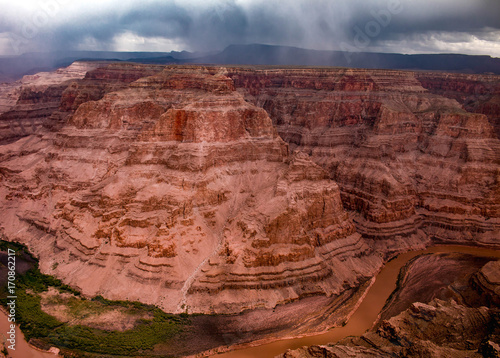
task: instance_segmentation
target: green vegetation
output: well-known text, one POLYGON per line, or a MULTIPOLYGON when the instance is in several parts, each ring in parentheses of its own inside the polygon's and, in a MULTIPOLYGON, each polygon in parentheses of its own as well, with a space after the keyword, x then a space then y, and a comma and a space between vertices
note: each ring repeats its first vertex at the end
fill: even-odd
MULTIPOLYGON (((69 314, 73 319, 80 319, 90 315, 97 315, 114 309, 114 307, 105 306, 98 302, 95 302, 91 300, 83 299, 73 296, 63 298, 60 294, 56 296, 50 296, 46 299, 46 303, 50 305, 61 305, 66 307, 69 314)), ((133 311, 131 310, 126 310, 131 312, 131 314, 141 314, 138 310, 133 311)))
POLYGON ((6 250, 11 249, 16 252, 16 256, 20 256, 25 255, 29 258, 33 260, 36 260, 33 256, 29 251, 26 246, 23 245, 15 242, 9 242, 2 240, 0 240, 0 251, 8 251, 6 250))
POLYGON ((36 293, 39 293, 47 291, 48 287, 54 287, 59 289, 59 291, 71 293, 79 297, 80 292, 63 283, 58 279, 52 276, 43 274, 39 271, 38 267, 35 263, 35 267, 32 268, 24 274, 16 278, 16 281, 18 288, 23 287, 26 289, 29 289, 36 293))
MULTIPOLYGON (((71 315, 76 316, 90 313, 94 314, 119 309, 127 313, 152 318, 140 319, 133 329, 122 331, 109 331, 81 325, 71 325, 61 322, 41 309, 41 293, 47 291, 49 287, 55 287, 61 292, 67 292, 79 296, 79 292, 64 284, 56 278, 41 273, 35 261, 32 268, 25 273, 16 277, 16 323, 19 324, 27 340, 34 338, 41 342, 72 350, 101 354, 126 356, 147 355, 147 351, 153 349, 156 344, 167 341, 175 337, 188 322, 188 318, 167 314, 156 307, 135 302, 121 301, 111 301, 98 296, 90 300, 81 297, 59 298, 54 298, 54 303, 67 305, 71 315)), ((0 303, 5 307, 7 303, 7 288, 3 287, 0 303)), ((1 242, 0 248, 6 249, 5 243, 1 242)), ((16 247, 16 249, 24 251, 24 248, 16 247)), ((14 246, 9 243, 8 247, 14 246)))
POLYGON ((133 355, 153 348, 155 344, 159 343, 173 337, 174 334, 178 332, 178 323, 171 316, 157 312, 153 320, 145 321, 132 330, 122 332, 116 331, 109 332, 83 326, 71 326, 65 325, 57 329, 47 337, 55 345, 78 350, 108 354, 127 355, 133 355))

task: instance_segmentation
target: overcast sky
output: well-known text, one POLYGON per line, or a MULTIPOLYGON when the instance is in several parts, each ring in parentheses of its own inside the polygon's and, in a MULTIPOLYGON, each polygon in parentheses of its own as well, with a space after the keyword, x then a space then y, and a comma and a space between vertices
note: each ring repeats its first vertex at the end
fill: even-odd
POLYGON ((0 55, 11 55, 36 51, 92 50, 129 51, 167 51, 176 50, 201 51, 221 50, 228 45, 257 43, 294 46, 322 50, 374 51, 404 53, 454 53, 481 54, 500 57, 500 0, 203 0, 16 0, 0 0, 0 55))

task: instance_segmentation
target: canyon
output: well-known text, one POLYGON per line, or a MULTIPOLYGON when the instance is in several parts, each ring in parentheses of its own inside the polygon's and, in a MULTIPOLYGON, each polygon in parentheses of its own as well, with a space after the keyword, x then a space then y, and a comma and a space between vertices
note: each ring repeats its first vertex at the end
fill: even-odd
MULTIPOLYGON (((138 301, 157 306, 167 312, 237 316, 245 312, 257 330, 264 327, 278 337, 323 331, 344 322, 384 262, 399 253, 436 244, 458 244, 498 249, 500 228, 500 76, 337 68, 297 68, 146 65, 104 62, 79 62, 50 73, 40 73, 0 87, 0 228, 3 239, 25 244, 40 261, 41 271, 55 276, 89 296, 102 296, 109 299, 138 301), (310 306, 308 323, 303 325, 297 310, 310 306), (281 319, 269 323, 274 309, 282 312, 281 319)), ((476 280, 486 287, 488 280, 479 274, 476 280)), ((235 337, 228 344, 244 341, 246 337, 235 337)))
POLYGON ((499 157, 498 136, 495 132, 499 119, 497 103, 500 89, 497 76, 472 76, 386 71, 344 70, 291 71, 284 76, 270 70, 265 76, 241 73, 233 76, 249 101, 263 107, 273 119, 280 135, 292 148, 308 153, 313 161, 323 167, 340 187, 344 207, 352 212, 357 231, 386 252, 388 243, 401 239, 395 246, 395 250, 421 243, 429 239, 442 242, 465 242, 498 246, 498 169, 499 157))
POLYGON ((386 357, 390 356, 419 357, 496 357, 500 352, 499 342, 498 291, 499 286, 498 273, 499 260, 493 257, 477 256, 453 252, 449 253, 430 254, 419 256, 406 264, 399 277, 398 287, 393 293, 372 328, 360 336, 345 337, 334 344, 310 346, 288 351, 278 357, 285 358, 337 357, 386 357))

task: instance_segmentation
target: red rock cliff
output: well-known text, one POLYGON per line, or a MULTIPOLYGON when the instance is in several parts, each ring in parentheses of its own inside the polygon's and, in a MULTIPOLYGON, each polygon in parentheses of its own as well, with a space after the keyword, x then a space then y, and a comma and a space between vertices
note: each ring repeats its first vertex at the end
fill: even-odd
POLYGON ((134 75, 117 73, 120 64, 88 72, 84 79, 70 82, 59 97, 60 106, 51 110, 67 113, 68 121, 59 129, 43 130, 3 147, 0 156, 2 179, 1 193, 2 229, 7 238, 24 242, 40 257, 42 270, 54 274, 89 295, 102 295, 109 298, 137 300, 158 305, 169 312, 237 313, 243 310, 261 307, 269 308, 307 296, 320 294, 335 297, 369 279, 382 265, 382 257, 367 246, 343 208, 339 188, 324 169, 314 164, 305 153, 289 154, 288 146, 278 135, 266 111, 244 100, 225 70, 199 67, 168 67, 160 72, 148 73, 134 81, 137 70, 124 65, 123 71, 134 75))
POLYGON ((492 106, 499 87, 499 76, 448 75, 394 71, 337 69, 257 70, 232 69, 230 75, 239 90, 247 100, 265 109, 269 113, 281 136, 293 149, 297 148, 309 154, 312 160, 326 169, 330 175, 341 187, 343 205, 354 213, 357 230, 367 238, 388 239, 386 245, 377 240, 376 245, 391 246, 394 240, 399 241, 397 247, 411 246, 429 239, 437 241, 498 245, 499 225, 499 182, 500 144, 494 130, 497 115, 492 106))
MULTIPOLYGON (((4 91, 8 111, 1 114, 6 132, 0 151, 0 223, 4 237, 26 243, 40 259, 42 271, 54 274, 88 294, 153 303, 168 311, 231 313, 288 302, 310 295, 324 295, 334 298, 355 289, 372 277, 390 253, 421 247, 433 241, 498 247, 500 219, 500 149, 490 113, 470 110, 480 107, 456 97, 463 92, 466 98, 475 86, 457 84, 449 96, 424 81, 424 75, 411 72, 337 69, 251 69, 186 66, 148 66, 125 64, 100 64, 73 77, 60 74, 49 84, 4 91), (8 132, 25 114, 28 110, 37 119, 32 132, 12 137, 8 132)), ((489 77, 484 96, 488 96, 498 77, 489 77)))

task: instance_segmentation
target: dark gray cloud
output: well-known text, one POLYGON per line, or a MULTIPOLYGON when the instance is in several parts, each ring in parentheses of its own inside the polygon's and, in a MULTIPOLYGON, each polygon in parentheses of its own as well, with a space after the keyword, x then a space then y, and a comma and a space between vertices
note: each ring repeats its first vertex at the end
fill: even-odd
MULTIPOLYGON (((485 28, 500 30, 500 1, 488 0, 465 0, 443 1, 401 1, 401 12, 393 16, 386 28, 376 39, 381 41, 388 37, 392 39, 405 36, 433 32, 462 33, 481 34, 485 33, 485 28)), ((347 23, 347 27, 352 29, 356 27, 363 28, 377 17, 373 14, 381 14, 387 11, 387 7, 380 5, 362 8, 354 12, 347 23)))
MULTIPOLYGON (((93 48, 115 50, 119 38, 121 47, 127 46, 127 36, 142 39, 147 49, 148 41, 164 42, 193 51, 219 50, 231 44, 266 43, 327 50, 348 48, 354 50, 400 52, 419 52, 460 51, 462 43, 463 52, 475 52, 500 56, 500 0, 379 0, 254 0, 160 1, 104 0, 97 2, 90 0, 86 2, 74 1, 58 8, 54 7, 47 21, 35 21, 44 5, 61 0, 30 0, 31 8, 22 8, 4 0, 0 0, 0 4, 4 10, 0 17, 0 53, 8 53, 8 36, 24 40, 21 48, 25 50, 60 50, 93 48), (36 30, 27 36, 27 29, 31 26, 36 30)), ((38 16, 38 20, 43 20, 43 16, 38 16)))

